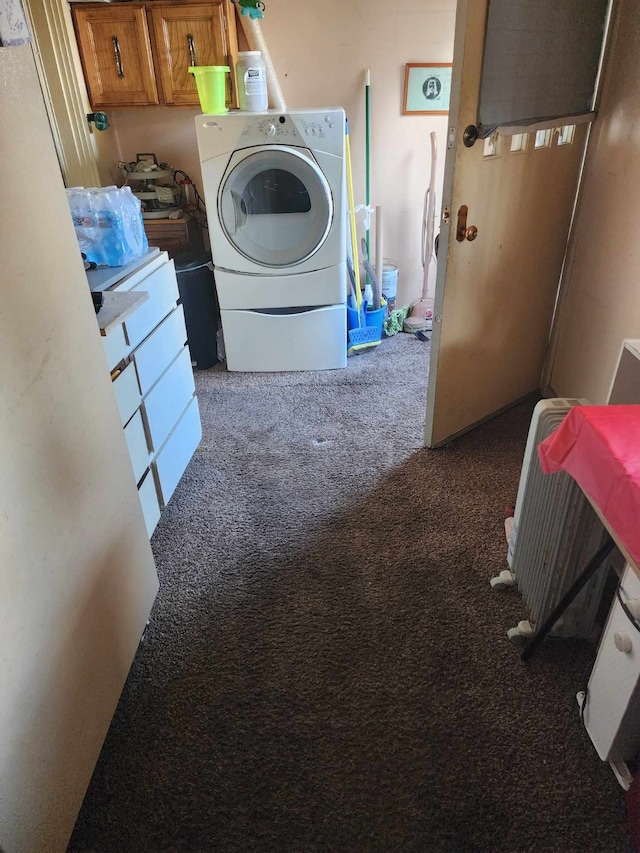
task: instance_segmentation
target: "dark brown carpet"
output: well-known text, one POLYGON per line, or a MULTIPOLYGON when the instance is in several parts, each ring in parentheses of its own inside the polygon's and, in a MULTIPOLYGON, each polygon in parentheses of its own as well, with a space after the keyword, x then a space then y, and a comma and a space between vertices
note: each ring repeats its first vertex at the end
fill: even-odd
POLYGON ((623 794, 607 765, 601 763, 579 721, 575 698, 594 650, 576 641, 552 640, 525 666, 504 632, 526 615, 516 593, 493 593, 488 579, 506 566, 503 508, 514 503, 531 406, 521 406, 437 452, 421 448, 428 345, 400 334, 373 350, 350 359, 347 370, 327 373, 236 375, 217 368, 196 375, 205 436, 152 541, 162 586, 68 849, 77 853, 279 853, 386 851, 427 853, 628 852, 623 794))

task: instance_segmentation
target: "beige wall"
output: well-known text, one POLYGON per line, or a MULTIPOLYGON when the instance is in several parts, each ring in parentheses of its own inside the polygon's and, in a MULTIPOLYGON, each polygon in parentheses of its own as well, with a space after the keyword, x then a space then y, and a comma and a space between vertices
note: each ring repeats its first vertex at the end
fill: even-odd
POLYGON ((622 0, 604 85, 601 107, 590 141, 570 260, 569 270, 556 333, 556 347, 550 384, 556 394, 585 397, 595 404, 605 402, 623 338, 640 338, 640 249, 636 213, 640 213, 638 190, 640 186, 640 66, 638 62, 638 45, 640 41, 640 5, 634 0, 622 0))
POLYGON ((0 443, 0 849, 6 853, 63 853, 157 590, 157 578, 85 274, 69 212, 30 46, 0 48, 0 125, 12 131, 0 134, 0 175, 4 201, 0 214, 0 443))
MULTIPOLYGON (((456 0, 423 0, 419 5, 409 0, 321 0, 311 1, 268 0, 262 28, 288 106, 292 108, 344 106, 350 121, 356 204, 364 202, 364 70, 371 68, 371 204, 384 206, 385 255, 399 263, 399 304, 419 297, 422 285, 420 249, 423 200, 430 169, 429 132, 437 131, 439 152, 438 187, 442 182, 446 139, 447 117, 403 116, 401 112, 405 62, 450 62, 452 58, 456 0)), ((201 180, 193 120, 198 110, 156 108, 110 111, 120 159, 133 160, 138 152, 154 151, 158 157, 187 172, 197 183, 201 180)))
MULTIPOLYGON (((100 185, 105 186, 122 183, 122 177, 117 165, 121 155, 116 129, 112 125, 105 131, 95 130, 92 125, 92 137, 95 147, 97 164, 100 177, 100 185)), ((109 120, 113 121, 112 117, 109 113, 109 120)))
MULTIPOLYGON (((202 191, 201 179, 194 120, 199 110, 177 107, 145 107, 128 109, 110 110, 108 114, 117 142, 118 159, 128 162, 135 160, 138 153, 154 152, 159 160, 170 163, 174 168, 184 170, 202 191)), ((112 178, 122 182, 123 178, 117 167, 117 161, 109 165, 112 178)))

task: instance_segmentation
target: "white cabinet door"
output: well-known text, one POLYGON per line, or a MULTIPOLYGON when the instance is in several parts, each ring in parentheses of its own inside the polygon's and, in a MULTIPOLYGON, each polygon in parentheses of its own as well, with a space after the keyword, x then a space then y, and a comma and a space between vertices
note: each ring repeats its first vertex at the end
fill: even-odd
POLYGON ((101 337, 102 342, 109 370, 111 371, 127 356, 129 349, 124 332, 123 325, 119 325, 110 329, 106 336, 101 337))
MULTIPOLYGON (((587 730, 600 757, 604 760, 625 760, 633 757, 640 746, 640 632, 627 616, 618 600, 615 599, 599 645, 597 658, 589 681, 584 719, 587 730)), ((621 580, 621 595, 624 601, 640 601, 640 579, 628 565, 621 580)))
POLYGON ((183 308, 179 305, 152 333, 133 353, 133 359, 135 364, 141 390, 143 396, 147 393, 184 346, 187 339, 183 308))
POLYGON ((155 474, 161 506, 166 506, 181 478, 202 437, 201 424, 197 399, 194 397, 158 455, 152 466, 155 474))
POLYGON ((184 347, 178 357, 170 366, 154 386, 145 399, 142 407, 146 423, 152 451, 157 452, 164 442, 192 397, 195 389, 192 367, 188 347, 184 347))
POLYGON ((113 289, 124 291, 129 291, 139 286, 141 282, 152 274, 153 272, 166 264, 168 260, 168 256, 166 252, 161 252, 154 256, 146 263, 113 285, 113 289))
POLYGON ((141 397, 134 365, 130 363, 113 382, 112 385, 116 399, 123 427, 129 421, 139 407, 141 397))
POLYGON ((124 428, 124 432, 136 482, 140 481, 149 465, 149 452, 143 423, 140 411, 138 409, 124 428))
POLYGON ((130 317, 125 320, 125 329, 130 347, 134 348, 144 340, 153 330, 175 307, 179 296, 175 272, 174 263, 171 261, 161 267, 137 285, 133 290, 148 292, 148 299, 130 317))
POLYGON ((151 537, 159 521, 161 513, 153 474, 150 469, 146 476, 139 486, 138 492, 148 536, 151 537))

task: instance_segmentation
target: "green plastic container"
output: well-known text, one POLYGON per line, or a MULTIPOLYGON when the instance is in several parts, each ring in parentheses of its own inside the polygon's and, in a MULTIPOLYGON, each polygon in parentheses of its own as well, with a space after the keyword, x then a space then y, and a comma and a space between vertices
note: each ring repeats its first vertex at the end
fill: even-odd
POLYGON ((199 98, 203 114, 222 114, 227 112, 226 101, 226 75, 231 69, 227 66, 193 66, 188 68, 189 72, 194 74, 199 98))

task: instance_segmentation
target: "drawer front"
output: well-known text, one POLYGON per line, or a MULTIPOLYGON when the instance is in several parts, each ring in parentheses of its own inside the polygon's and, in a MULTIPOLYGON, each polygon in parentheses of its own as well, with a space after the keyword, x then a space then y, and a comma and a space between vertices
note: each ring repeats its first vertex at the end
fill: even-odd
POLYGON ((111 329, 106 336, 101 337, 106 358, 109 370, 111 371, 127 356, 129 349, 125 336, 123 325, 118 325, 111 329))
POLYGON ((151 537, 155 529, 160 518, 160 509, 156 487, 153 475, 150 470, 138 488, 138 492, 148 536, 151 537))
POLYGON ((192 397, 195 389, 189 351, 185 346, 181 353, 154 386, 145 399, 142 405, 152 452, 158 451, 176 423, 192 397))
POLYGON ((187 339, 183 306, 178 306, 134 352, 133 357, 142 394, 145 395, 180 351, 187 339))
POLYGON ((203 246, 201 234, 193 219, 180 220, 145 220, 144 226, 150 246, 155 246, 164 251, 171 251, 180 249, 197 248, 201 250, 203 246))
MULTIPOLYGON (((600 757, 604 760, 620 758, 631 758, 640 744, 640 730, 637 724, 637 709, 640 686, 640 634, 628 618, 618 600, 614 599, 606 626, 600 641, 597 657, 589 680, 587 705, 584 716, 585 725, 600 757), (632 709, 634 719, 629 723, 629 714, 632 709), (622 645, 626 637, 629 646, 622 645)), ((621 584, 623 600, 630 598, 640 599, 640 584, 634 571, 627 565, 621 584)))
POLYGON ((149 463, 149 454, 145 432, 141 414, 139 409, 124 428, 125 437, 135 477, 137 483, 140 481, 148 467, 149 463))
POLYGON ((176 304, 179 296, 173 261, 170 261, 139 283, 133 290, 146 291, 149 295, 148 300, 141 305, 124 323, 129 345, 133 348, 143 341, 158 324, 172 311, 176 304))
POLYGON ((342 368, 346 366, 346 304, 339 304, 310 309, 293 309, 296 313, 273 314, 268 311, 242 310, 222 310, 221 316, 228 371, 264 371, 317 370, 342 368))
POLYGON ((130 420, 140 405, 141 397, 134 365, 131 362, 125 369, 112 383, 123 427, 130 420))
POLYGON ((154 257, 141 267, 132 272, 125 278, 120 280, 113 286, 113 290, 124 291, 129 291, 139 286, 141 282, 151 275, 154 271, 160 268, 166 264, 168 259, 166 254, 161 252, 154 257))
POLYGON ((188 248, 188 243, 183 239, 176 235, 162 235, 155 237, 148 236, 149 246, 155 246, 163 251, 172 252, 180 251, 188 248))
POLYGON ((180 480, 202 437, 201 424, 197 399, 194 397, 152 465, 162 506, 166 506, 180 480))

